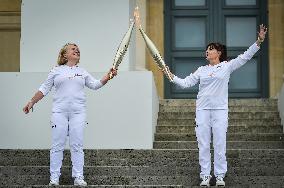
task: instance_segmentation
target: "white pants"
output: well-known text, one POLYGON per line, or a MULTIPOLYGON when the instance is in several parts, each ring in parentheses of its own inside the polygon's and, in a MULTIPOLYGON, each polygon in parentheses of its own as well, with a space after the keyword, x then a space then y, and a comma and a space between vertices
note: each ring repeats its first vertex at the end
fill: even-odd
POLYGON ((69 142, 71 154, 72 168, 72 177, 76 177, 83 176, 84 157, 83 146, 83 132, 86 122, 86 113, 52 113, 51 121, 52 133, 52 146, 50 152, 50 179, 59 180, 60 175, 61 175, 60 171, 62 164, 63 157, 63 153, 67 136, 69 135, 69 142))
POLYGON ((210 175, 211 169, 211 155, 210 151, 211 135, 213 133, 214 160, 214 175, 224 177, 227 171, 226 148, 226 136, 228 124, 228 109, 222 110, 196 110, 196 127, 195 129, 198 143, 199 153, 199 163, 201 167, 201 171, 200 176, 201 178, 206 175, 210 175))

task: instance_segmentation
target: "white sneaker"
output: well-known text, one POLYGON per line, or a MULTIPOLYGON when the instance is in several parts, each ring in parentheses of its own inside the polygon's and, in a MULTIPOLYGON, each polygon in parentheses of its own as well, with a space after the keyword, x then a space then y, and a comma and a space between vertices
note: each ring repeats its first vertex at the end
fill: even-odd
POLYGON ((216 179, 216 186, 219 187, 225 187, 225 181, 224 183, 223 177, 219 176, 217 176, 216 179))
POLYGON ((202 179, 202 182, 200 184, 201 187, 210 187, 210 181, 211 177, 209 174, 208 176, 204 176, 202 179))
POLYGON ((74 181, 74 185, 81 186, 87 186, 87 184, 85 180, 84 182, 84 177, 79 176, 81 177, 76 177, 74 181))
POLYGON ((49 186, 58 186, 59 185, 59 181, 57 180, 53 180, 51 179, 49 183, 49 186))

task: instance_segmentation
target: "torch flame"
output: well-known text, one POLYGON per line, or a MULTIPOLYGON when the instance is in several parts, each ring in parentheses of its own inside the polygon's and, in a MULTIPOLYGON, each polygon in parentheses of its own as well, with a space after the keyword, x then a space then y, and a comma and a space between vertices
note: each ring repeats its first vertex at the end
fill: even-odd
POLYGON ((139 8, 137 5, 134 12, 135 21, 137 26, 141 27, 141 23, 140 19, 139 8))

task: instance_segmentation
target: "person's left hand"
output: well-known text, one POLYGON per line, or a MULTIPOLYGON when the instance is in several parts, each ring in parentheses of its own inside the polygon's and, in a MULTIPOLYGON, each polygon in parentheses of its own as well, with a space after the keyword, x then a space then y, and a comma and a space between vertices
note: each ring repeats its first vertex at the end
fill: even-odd
POLYGON ((260 29, 258 33, 258 36, 261 41, 262 42, 265 38, 267 31, 267 29, 262 23, 259 27, 260 29))
POLYGON ((108 73, 109 76, 109 80, 116 76, 117 74, 117 69, 111 68, 108 73))

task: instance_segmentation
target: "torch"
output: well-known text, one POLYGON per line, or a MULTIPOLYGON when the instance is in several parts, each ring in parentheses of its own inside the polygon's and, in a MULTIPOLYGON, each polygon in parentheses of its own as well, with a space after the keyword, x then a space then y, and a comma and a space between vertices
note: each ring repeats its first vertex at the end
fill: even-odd
POLYGON ((170 72, 167 67, 162 57, 154 44, 149 38, 144 31, 141 26, 140 21, 138 7, 136 7, 135 10, 134 14, 136 21, 136 23, 139 28, 140 33, 141 33, 144 40, 148 49, 152 56, 155 62, 162 71, 165 72, 166 77, 171 81, 169 82, 173 82, 173 79, 170 72))
MULTIPOLYGON (((113 64, 112 69, 115 70, 116 70, 122 61, 124 56, 127 51, 129 45, 132 32, 134 26, 134 22, 132 19, 131 22, 130 26, 128 30, 124 36, 117 50, 116 55, 115 55, 113 64)), ((112 71, 109 76, 111 80, 113 77, 112 71)))

